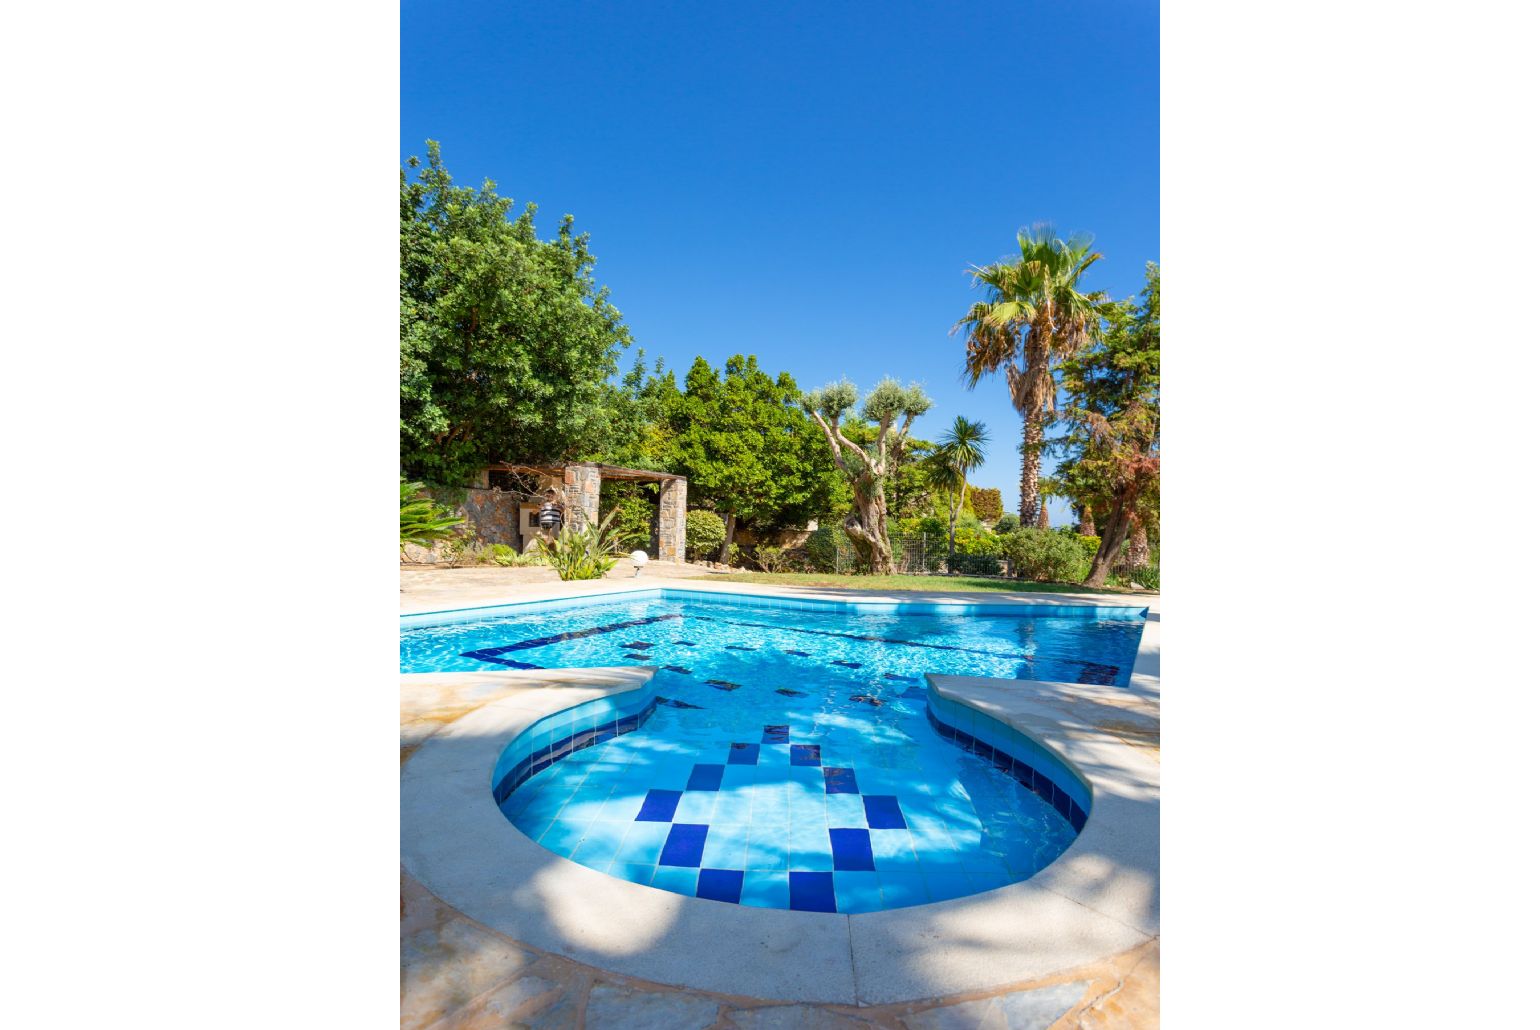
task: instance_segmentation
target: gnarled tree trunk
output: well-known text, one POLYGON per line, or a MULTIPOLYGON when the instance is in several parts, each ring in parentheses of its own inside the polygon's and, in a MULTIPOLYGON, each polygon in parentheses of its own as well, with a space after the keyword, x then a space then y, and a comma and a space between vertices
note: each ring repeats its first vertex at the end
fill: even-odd
POLYGON ((880 479, 874 481, 868 476, 855 484, 854 496, 855 510, 844 520, 844 528, 857 552, 860 562, 876 575, 892 575, 895 571, 887 525, 887 512, 880 479))
POLYGON ((1103 528, 1100 545, 1092 563, 1090 572, 1085 581, 1086 585, 1103 586, 1114 562, 1128 536, 1138 494, 1138 484, 1132 482, 1118 491, 1114 498, 1111 510, 1103 528))
POLYGON ((1078 520, 1077 532, 1082 535, 1089 536, 1097 536, 1097 530, 1089 505, 1083 505, 1076 508, 1078 520))

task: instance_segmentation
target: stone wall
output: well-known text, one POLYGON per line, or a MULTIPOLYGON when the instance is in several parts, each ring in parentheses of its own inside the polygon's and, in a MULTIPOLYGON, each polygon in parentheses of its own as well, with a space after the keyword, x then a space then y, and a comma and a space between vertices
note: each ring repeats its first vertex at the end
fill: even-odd
POLYGON ((660 494, 657 527, 657 560, 677 563, 683 561, 685 556, 685 530, 687 483, 684 479, 672 479, 659 482, 660 494))
POLYGON ((564 497, 567 520, 576 528, 598 523, 599 518, 599 501, 601 477, 599 468, 580 465, 570 465, 565 468, 564 497))
MULTIPOLYGON (((455 514, 466 521, 466 529, 485 545, 499 543, 518 547, 517 494, 496 489, 467 488, 461 501, 453 506, 455 514)), ((439 542, 430 547, 407 545, 404 550, 406 560, 418 563, 433 563, 444 559, 444 544, 439 542)), ((441 494, 439 500, 443 503, 447 498, 441 494)))

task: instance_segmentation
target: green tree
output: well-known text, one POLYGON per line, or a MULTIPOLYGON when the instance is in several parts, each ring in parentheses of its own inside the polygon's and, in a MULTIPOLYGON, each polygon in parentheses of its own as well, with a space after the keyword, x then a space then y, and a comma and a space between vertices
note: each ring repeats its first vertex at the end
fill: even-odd
POLYGON ((877 425, 876 441, 864 447, 852 441, 840 428, 843 417, 858 401, 857 389, 846 379, 807 393, 801 402, 823 432, 834 461, 852 489, 854 509, 843 524, 863 566, 878 575, 892 575, 895 571, 887 524, 888 514, 884 488, 896 453, 901 455, 914 419, 929 409, 932 403, 917 383, 904 388, 895 380, 885 377, 868 395, 860 411, 860 418, 877 425))
POLYGON ((936 487, 945 493, 948 507, 948 560, 950 569, 955 556, 957 517, 969 490, 967 476, 983 464, 985 447, 989 438, 987 429, 981 422, 971 421, 962 416, 957 416, 953 424, 942 437, 929 462, 931 480, 936 487))
POLYGON ((1038 486, 1045 424, 1055 409, 1056 389, 1053 373, 1055 364, 1079 352, 1097 336, 1105 294, 1080 292, 1080 277, 1103 255, 1090 251, 1091 237, 1077 235, 1063 241, 1048 224, 1038 224, 1017 236, 1021 259, 971 269, 976 284, 986 288, 987 298, 973 305, 952 331, 967 330, 965 377, 971 389, 985 376, 1004 371, 1013 407, 1023 416, 1022 459, 1019 514, 1023 525, 1037 525, 1042 500, 1038 486))
POLYGON ((1098 496, 1106 505, 1100 544, 1085 583, 1103 585, 1113 562, 1136 525, 1142 528, 1147 556, 1149 529, 1158 526, 1160 452, 1159 447, 1159 266, 1151 262, 1146 268, 1146 285, 1137 303, 1129 300, 1109 307, 1100 346, 1064 364, 1064 385, 1072 400, 1067 413, 1072 429, 1067 439, 1074 479, 1083 486, 1087 500, 1098 496))
POLYGON ((718 560, 725 561, 739 523, 762 529, 802 526, 818 514, 828 511, 837 498, 841 485, 835 468, 821 446, 819 429, 800 409, 801 390, 787 372, 773 378, 760 369, 756 357, 736 355, 728 359, 720 376, 704 358, 697 358, 686 377, 684 392, 672 401, 666 418, 672 437, 668 447, 670 470, 688 477, 691 502, 708 504, 723 515, 727 525, 718 560))
POLYGON ((400 432, 402 465, 410 474, 448 485, 463 485, 475 471, 492 461, 546 461, 574 458, 605 444, 607 382, 617 369, 617 355, 631 340, 619 313, 594 281, 587 235, 574 233, 572 216, 563 218, 554 241, 536 236, 533 204, 510 220, 511 200, 498 195, 491 180, 476 189, 455 185, 441 158, 439 144, 428 141, 426 165, 409 158, 400 178, 400 432))
POLYGON ((996 523, 1004 516, 1003 505, 1000 489, 994 488, 983 488, 970 486, 968 490, 968 500, 977 516, 985 523, 996 523))

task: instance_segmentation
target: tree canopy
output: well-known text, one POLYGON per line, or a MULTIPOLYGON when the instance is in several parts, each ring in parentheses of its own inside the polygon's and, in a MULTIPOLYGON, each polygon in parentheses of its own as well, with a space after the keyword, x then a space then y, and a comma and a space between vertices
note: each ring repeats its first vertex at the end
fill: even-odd
POLYGON ((460 485, 488 462, 575 458, 605 445, 607 381, 617 370, 617 355, 631 340, 618 311, 594 280, 587 234, 575 233, 571 215, 563 217, 554 240, 539 240, 534 224, 535 204, 510 219, 513 200, 499 196, 490 180, 477 189, 456 185, 444 165, 438 143, 428 141, 426 165, 411 157, 400 176, 400 426, 402 467, 411 474, 445 485, 460 485))

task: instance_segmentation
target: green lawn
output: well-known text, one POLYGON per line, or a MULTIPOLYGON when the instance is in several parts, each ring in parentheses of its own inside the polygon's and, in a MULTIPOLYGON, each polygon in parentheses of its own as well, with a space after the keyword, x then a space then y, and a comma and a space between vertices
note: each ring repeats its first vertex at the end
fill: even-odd
POLYGON ((961 576, 956 577, 912 575, 869 576, 810 573, 774 573, 745 572, 692 577, 716 581, 857 589, 908 591, 1042 592, 1126 595, 1134 592, 1120 588, 1098 588, 1075 584, 1041 583, 1037 582, 961 576))

